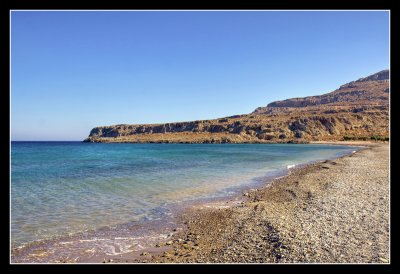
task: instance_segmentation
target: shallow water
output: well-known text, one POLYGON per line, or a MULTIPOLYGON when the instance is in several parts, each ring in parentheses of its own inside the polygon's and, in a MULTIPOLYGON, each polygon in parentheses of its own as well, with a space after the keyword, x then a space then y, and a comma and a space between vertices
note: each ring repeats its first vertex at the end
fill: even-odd
MULTIPOLYGON (((70 235, 79 232, 104 228, 116 228, 129 223, 161 220, 170 214, 169 205, 208 198, 225 197, 233 194, 241 188, 255 183, 262 178, 285 168, 309 162, 331 158, 350 153, 358 148, 346 146, 277 144, 111 144, 71 142, 12 142, 11 153, 11 245, 15 247, 38 240, 70 235)), ((129 232, 120 233, 114 236, 113 242, 131 240, 129 232)), ((107 250, 107 242, 111 238, 91 238, 86 241, 106 243, 100 247, 107 250)), ((126 245, 121 245, 121 250, 115 250, 115 244, 107 252, 118 254, 126 245)), ((58 245, 68 247, 73 242, 59 242, 58 245)), ((85 240, 80 236, 79 241, 85 240)))

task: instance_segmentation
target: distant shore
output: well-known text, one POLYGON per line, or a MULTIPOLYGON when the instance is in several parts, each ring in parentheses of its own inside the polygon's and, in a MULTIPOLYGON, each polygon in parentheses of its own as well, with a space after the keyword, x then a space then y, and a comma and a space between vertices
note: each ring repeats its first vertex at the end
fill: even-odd
POLYGON ((251 263, 389 263, 390 258, 389 249, 389 145, 385 143, 363 142, 347 142, 333 143, 334 144, 362 145, 366 148, 347 156, 308 165, 304 167, 291 169, 289 175, 276 179, 265 187, 247 192, 243 194, 244 201, 239 203, 220 202, 200 205, 187 210, 182 216, 182 223, 187 227, 175 233, 168 242, 160 243, 156 247, 143 251, 140 256, 126 257, 112 261, 125 263, 251 263))

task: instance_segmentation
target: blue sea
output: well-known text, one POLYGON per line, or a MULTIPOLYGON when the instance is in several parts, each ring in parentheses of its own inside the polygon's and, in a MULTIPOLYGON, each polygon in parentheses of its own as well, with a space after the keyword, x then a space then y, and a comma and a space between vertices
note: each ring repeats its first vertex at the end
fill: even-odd
POLYGON ((152 221, 166 218, 170 206, 210 198, 221 198, 237 194, 241 189, 259 184, 267 177, 276 175, 291 166, 332 158, 351 153, 359 148, 349 146, 296 144, 112 144, 69 142, 11 142, 11 245, 16 247, 29 243, 91 230, 97 230, 129 223, 152 221))

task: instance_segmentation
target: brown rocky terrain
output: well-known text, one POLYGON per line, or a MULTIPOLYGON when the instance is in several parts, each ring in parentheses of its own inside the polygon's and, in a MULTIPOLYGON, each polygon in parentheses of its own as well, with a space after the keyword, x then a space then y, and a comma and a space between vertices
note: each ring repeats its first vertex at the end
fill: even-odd
POLYGON ((385 70, 364 78, 342 85, 339 89, 323 95, 289 99, 270 103, 265 107, 260 107, 250 114, 238 115, 211 120, 202 120, 186 122, 159 124, 123 124, 111 126, 94 127, 85 142, 121 142, 144 143, 275 143, 345 140, 388 139, 389 135, 389 70, 385 70))

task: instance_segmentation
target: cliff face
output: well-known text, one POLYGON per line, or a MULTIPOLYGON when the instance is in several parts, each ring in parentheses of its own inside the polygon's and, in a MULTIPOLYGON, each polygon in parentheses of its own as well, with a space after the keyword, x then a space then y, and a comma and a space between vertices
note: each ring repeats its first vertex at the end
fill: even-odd
POLYGON ((217 119, 175 123, 159 124, 128 125, 124 124, 111 126, 97 127, 92 130, 85 142, 162 142, 167 143, 171 142, 196 143, 248 143, 283 142, 306 142, 312 140, 341 140, 345 138, 370 138, 374 136, 388 137, 389 133, 389 71, 385 70, 364 78, 342 85, 339 89, 323 95, 289 99, 282 101, 273 102, 264 107, 257 108, 253 113, 228 117, 217 119))
POLYGON ((389 99, 389 70, 385 70, 369 76, 343 85, 337 90, 323 95, 289 99, 282 101, 273 102, 267 105, 267 107, 262 107, 255 110, 256 113, 262 113, 268 111, 268 108, 279 107, 293 107, 300 108, 298 107, 319 106, 324 107, 329 106, 372 105, 388 105, 389 99))

